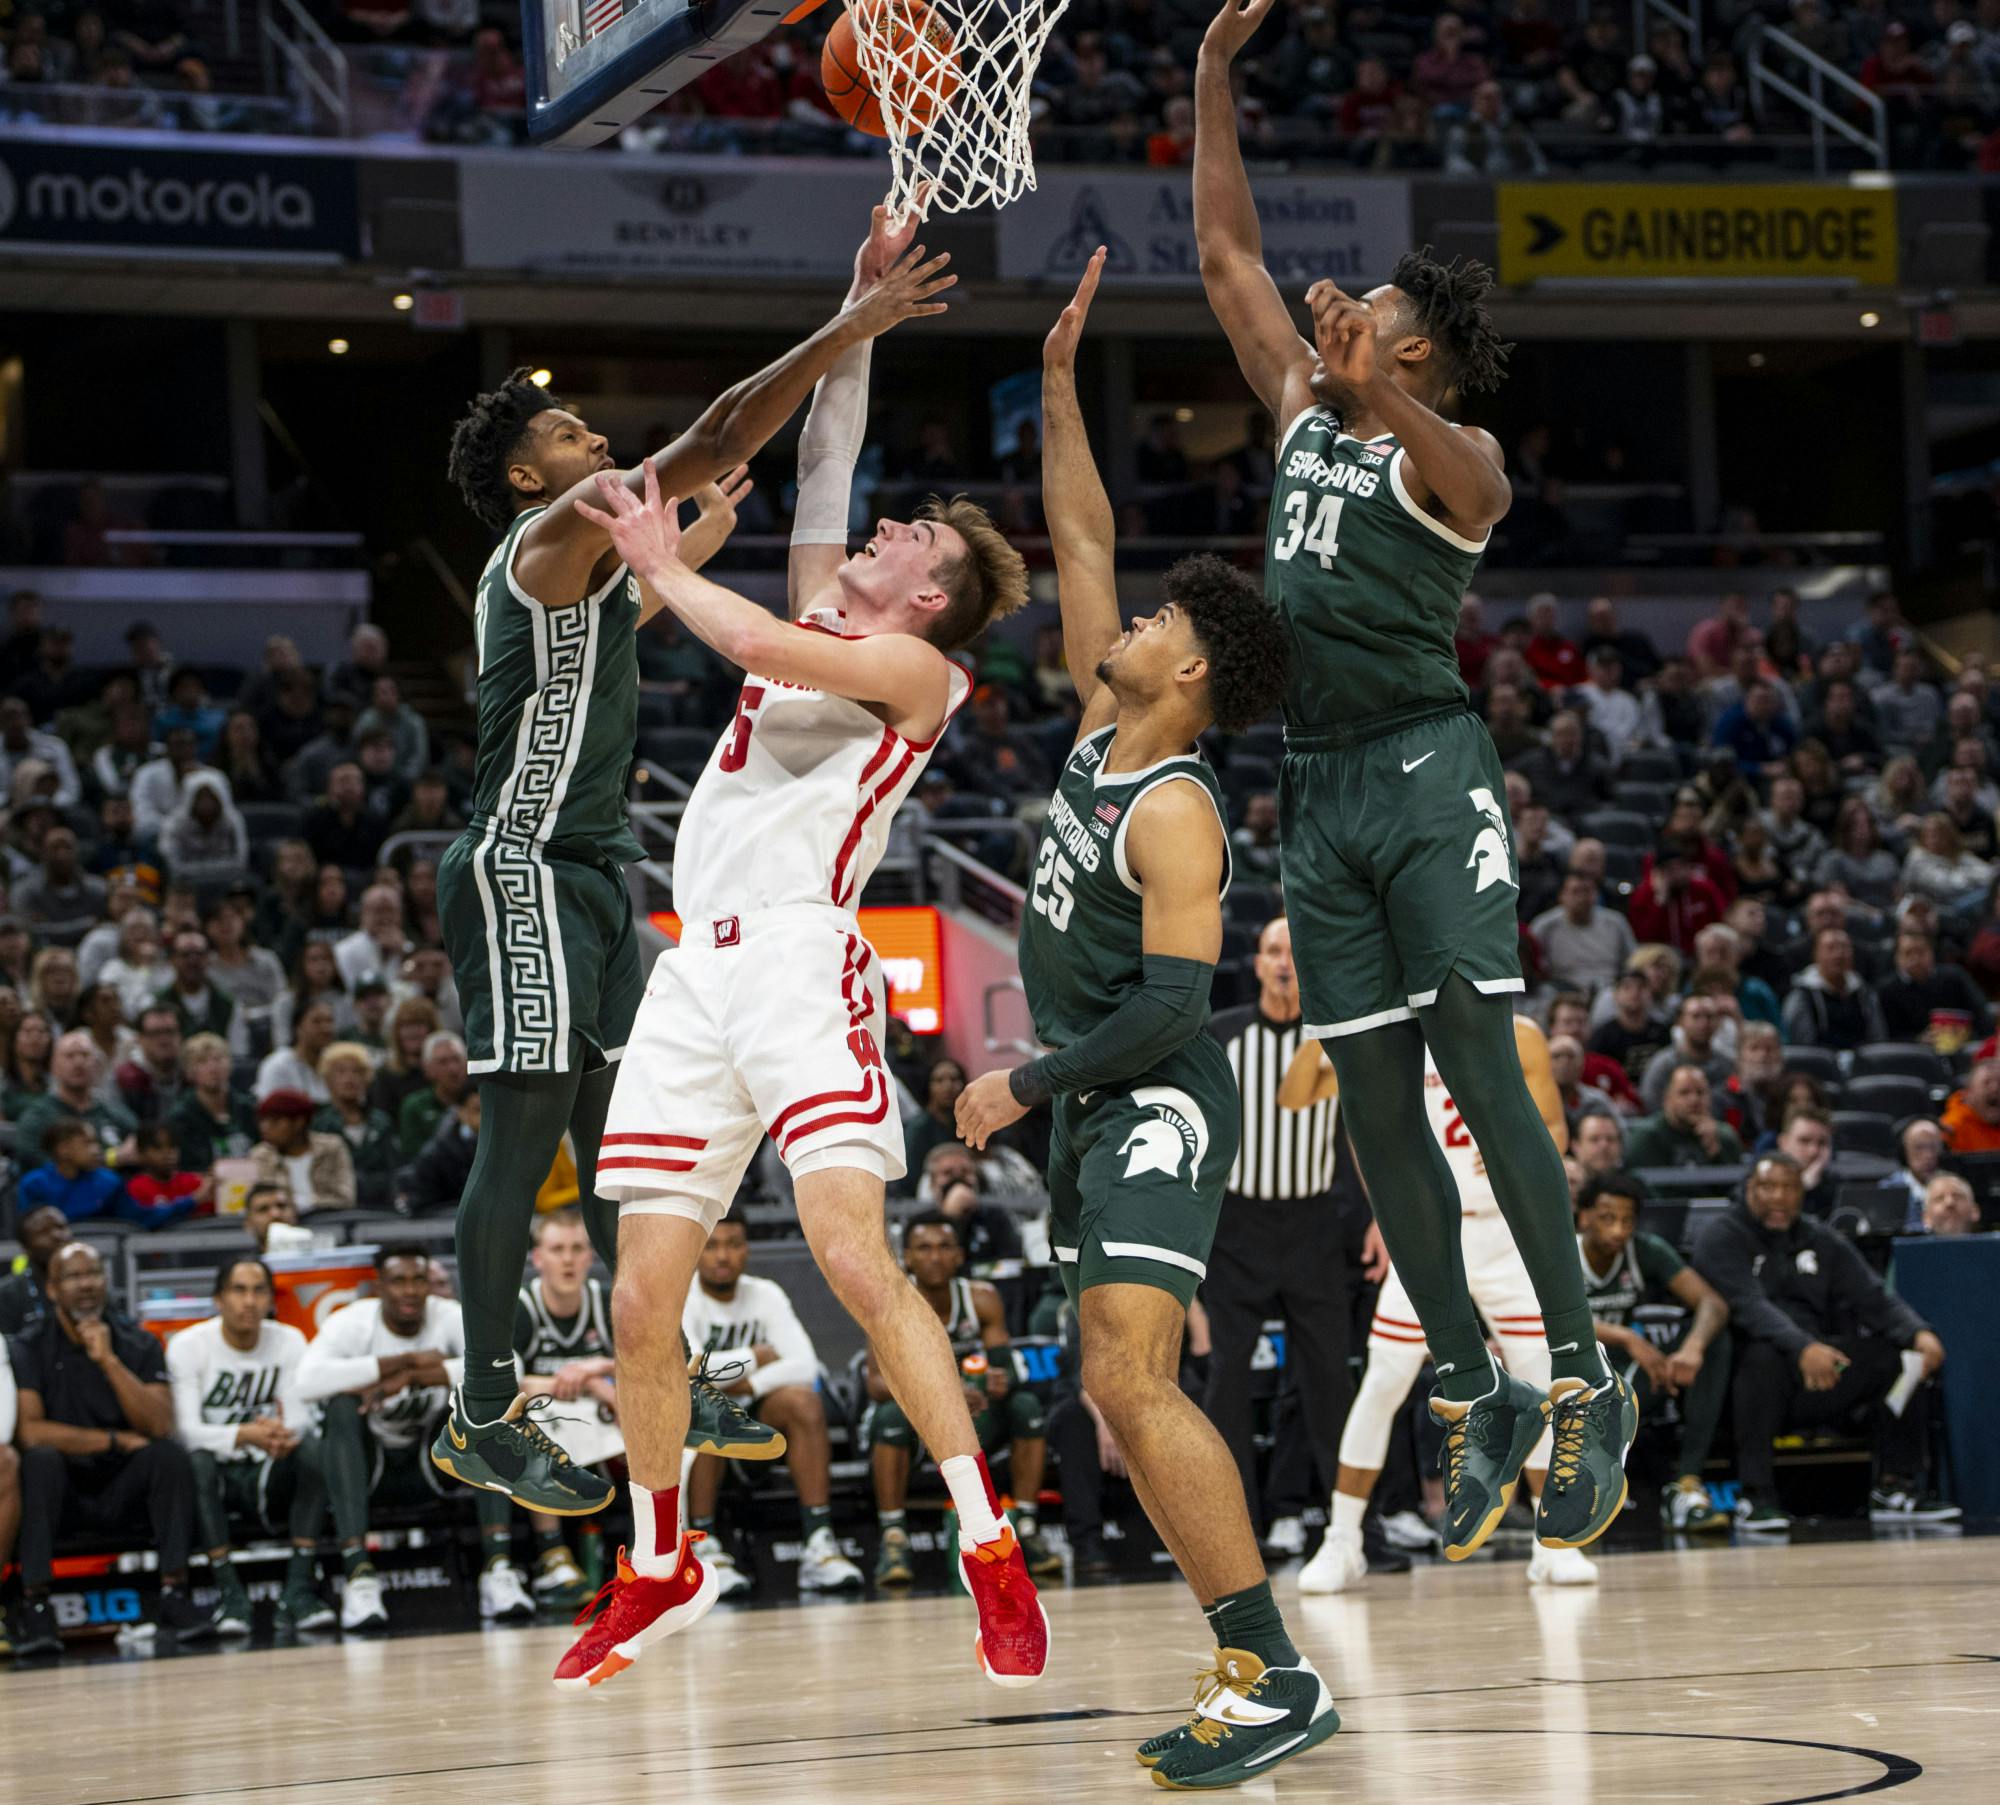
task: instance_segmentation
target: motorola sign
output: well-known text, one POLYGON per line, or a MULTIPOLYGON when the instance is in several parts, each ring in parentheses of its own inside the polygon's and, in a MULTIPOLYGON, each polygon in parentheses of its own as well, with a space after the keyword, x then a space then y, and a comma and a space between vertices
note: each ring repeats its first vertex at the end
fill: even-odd
POLYGON ((358 251, 356 174, 353 159, 338 156, 262 155, 0 140, 0 247, 50 246, 185 252, 197 255, 353 257, 358 251))

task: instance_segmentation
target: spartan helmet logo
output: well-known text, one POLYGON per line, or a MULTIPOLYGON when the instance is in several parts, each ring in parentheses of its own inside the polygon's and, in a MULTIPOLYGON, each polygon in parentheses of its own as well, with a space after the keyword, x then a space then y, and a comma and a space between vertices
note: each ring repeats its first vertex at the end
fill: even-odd
POLYGON ((1478 786, 1467 793, 1484 821, 1475 839, 1465 868, 1477 867, 1476 894, 1498 882, 1519 889, 1510 872, 1506 815, 1488 788, 1478 786))
POLYGON ((1127 1180, 1154 1170, 1171 1178, 1178 1177, 1183 1151, 1190 1157, 1190 1185, 1198 1185, 1200 1167, 1210 1141, 1205 1117, 1199 1105, 1184 1091, 1168 1086, 1148 1086, 1133 1091, 1133 1100, 1140 1108, 1154 1110, 1157 1119, 1135 1125, 1118 1152, 1129 1155, 1124 1175, 1127 1180))

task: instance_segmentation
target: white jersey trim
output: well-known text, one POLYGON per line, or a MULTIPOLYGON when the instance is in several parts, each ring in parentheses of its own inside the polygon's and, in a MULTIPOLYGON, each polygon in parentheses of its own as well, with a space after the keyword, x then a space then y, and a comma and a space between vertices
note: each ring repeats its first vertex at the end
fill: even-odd
POLYGON ((1412 1008, 1405 1006, 1397 1006, 1362 1017, 1326 1025, 1304 1024, 1301 1031, 1303 1037, 1318 1040, 1343 1037, 1367 1031, 1387 1024, 1414 1019, 1412 1008))
POLYGON ((1401 468, 1408 453, 1400 445, 1391 458, 1388 467, 1391 490, 1405 511, 1434 534, 1458 548, 1471 554, 1483 554, 1490 542, 1490 533, 1476 540, 1461 535, 1415 501, 1405 482, 1401 468))
MULTIPOLYGON (((1134 814, 1145 797, 1169 782, 1184 781, 1194 784, 1215 810, 1223 833, 1224 868, 1219 897, 1226 897, 1233 874, 1233 862, 1230 855, 1227 823, 1213 793, 1197 774, 1203 767, 1200 761, 1185 755, 1177 755, 1175 759, 1145 769, 1166 772, 1145 785, 1125 807, 1112 839, 1113 864, 1117 875, 1128 890, 1135 894, 1142 894, 1142 886, 1130 870, 1126 853, 1126 837, 1134 814)), ((1135 774, 1120 773, 1121 779, 1135 774)))

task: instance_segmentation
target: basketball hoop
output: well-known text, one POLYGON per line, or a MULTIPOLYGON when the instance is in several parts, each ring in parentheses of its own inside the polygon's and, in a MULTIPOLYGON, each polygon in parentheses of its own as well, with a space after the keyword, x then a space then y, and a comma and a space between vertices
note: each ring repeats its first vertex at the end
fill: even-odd
POLYGON ((892 226, 918 213, 963 211, 985 205, 1004 206, 1035 186, 1030 130, 1031 85, 1050 34, 1069 0, 845 0, 863 77, 878 98, 890 149, 893 176, 886 204, 892 226))

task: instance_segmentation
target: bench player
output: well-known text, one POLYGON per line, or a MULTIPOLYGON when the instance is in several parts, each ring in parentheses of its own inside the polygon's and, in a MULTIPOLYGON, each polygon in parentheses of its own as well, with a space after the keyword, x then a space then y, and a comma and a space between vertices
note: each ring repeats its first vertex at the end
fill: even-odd
MULTIPOLYGON (((1367 1577, 1361 1523, 1385 1460, 1395 1421, 1425 1361, 1424 1333, 1392 1264, 1375 1303, 1364 1378, 1342 1432, 1329 1528, 1321 1547, 1299 1572, 1300 1591, 1309 1594, 1337 1593, 1367 1577)), ((1462 1207, 1463 1256, 1473 1300, 1502 1350, 1507 1371, 1543 1392, 1550 1383, 1550 1360, 1535 1292, 1496 1201, 1485 1163, 1448 1088, 1427 1051, 1424 1083, 1429 1128, 1453 1173, 1462 1207)), ((1534 1021, 1516 1015, 1513 1026, 1523 1074, 1557 1152, 1567 1151, 1567 1123, 1544 1036, 1534 1021)), ((1301 1110, 1339 1095, 1338 1079, 1322 1048, 1308 1042, 1295 1057, 1278 1094, 1281 1107, 1301 1110)), ((1575 1548, 1551 1548, 1535 1544, 1526 1577, 1537 1584, 1586 1585, 1597 1582, 1596 1566, 1575 1548)), ((1527 1457, 1523 1469, 1532 1492, 1539 1497, 1548 1468, 1549 1442, 1545 1434, 1527 1457)))
POLYGON ((886 1023, 882 975, 852 911, 886 843, 891 819, 971 685, 950 656, 1026 599, 1026 567, 981 509, 964 500, 928 503, 915 521, 883 521, 857 556, 844 553, 850 485, 866 422, 866 349, 843 355, 821 385, 801 440, 799 493, 789 570, 791 622, 701 578, 678 559, 679 526, 649 467, 643 504, 609 475, 599 479, 605 507, 589 507, 633 569, 697 636, 747 673, 735 712, 682 815, 673 886, 683 937, 654 967, 614 1093, 596 1175, 605 1194, 623 1199, 613 1310, 635 1523, 632 1562, 621 1562, 608 1605, 557 1668, 558 1687, 598 1684, 710 1608, 718 1586, 678 1527, 678 1457, 689 1405, 677 1327, 701 1249, 767 1131, 791 1169, 801 1230, 835 1293, 858 1321, 945 1477, 960 1517, 961 1567, 980 1614, 976 1659, 1000 1685, 1031 1684, 1046 1664, 1047 1625, 1017 1541, 1000 1514, 941 1323, 900 1272, 885 1238, 884 1182, 904 1174, 902 1132, 879 1048, 886 1023))
POLYGON ((1600 1355, 1576 1257, 1565 1176, 1520 1071, 1508 995, 1523 990, 1517 951, 1518 878, 1499 759, 1459 674, 1453 639, 1460 601, 1511 492, 1492 435, 1449 423, 1440 411, 1455 393, 1497 385, 1508 353, 1485 309, 1493 278, 1483 265, 1405 255, 1386 284, 1355 300, 1324 280, 1308 291, 1314 340, 1302 339, 1262 259, 1259 225, 1238 138, 1229 64, 1271 13, 1273 0, 1223 0, 1197 60, 1194 213, 1204 287, 1249 383, 1281 427, 1267 541, 1266 589, 1286 620, 1294 650, 1280 796, 1283 877, 1308 1035, 1326 1046, 1339 1073, 1349 1130, 1387 1245, 1430 1347, 1440 1385, 1429 1406, 1445 1430, 1446 1558, 1466 1559, 1501 1520, 1525 1459, 1549 1423, 1555 1452, 1536 1516, 1545 1547, 1582 1547, 1608 1529, 1627 1495, 1623 1461, 1638 1423, 1629 1389, 1600 1355), (1425 1120, 1423 1074, 1426 1043, 1484 1156, 1499 1208, 1535 1287, 1551 1356, 1552 1386, 1541 1394, 1492 1361, 1466 1281, 1457 1188, 1425 1120))
POLYGON ((1224 798, 1196 738, 1211 725, 1238 732, 1276 707, 1287 669, 1282 625, 1247 577, 1211 555, 1183 559, 1164 575, 1160 608, 1120 633, 1112 510, 1093 462, 1075 391, 1074 353, 1106 256, 1101 246, 1045 345, 1043 494, 1058 572, 1065 654, 1084 712, 1043 828, 1020 943, 1021 973, 1038 1039, 1056 1050, 1011 1071, 987 1072, 959 1095, 956 1122, 975 1149, 1041 1101, 1053 1102, 1050 1235, 1067 1298, 1079 1312, 1082 1386, 1108 1422, 1145 1510, 1199 1601, 1218 1645, 1191 1718, 1137 1751, 1162 1787, 1200 1789, 1236 1785, 1328 1739, 1340 1724, 1324 1681, 1292 1644, 1266 1578, 1237 1466, 1223 1439, 1178 1383, 1183 1324, 1210 1249, 1239 1135, 1237 1087, 1225 1053, 1205 1029, 1230 867, 1224 798))
MULTIPOLYGON (((608 1266, 615 1255, 615 1212, 594 1193, 592 1163, 643 982, 621 861, 640 856, 627 824, 625 792, 637 729, 637 630, 662 604, 624 565, 594 511, 578 506, 596 475, 613 467, 604 439, 520 373, 479 400, 454 432, 449 471, 476 515, 504 536, 481 577, 476 612, 479 748, 469 826, 439 864, 439 905, 485 1114, 459 1213, 458 1261, 465 1315, 466 1377, 432 1451, 438 1466, 463 1481, 551 1515, 591 1515, 612 1499, 610 1482, 570 1462, 516 1398, 511 1330, 539 1185, 570 1130, 591 1237, 608 1266)), ((743 479, 735 469, 728 494, 713 486, 776 433, 826 370, 904 319, 943 310, 926 299, 952 279, 887 236, 878 219, 862 254, 868 284, 837 317, 775 363, 727 391, 678 439, 643 464, 678 492, 707 497, 685 550, 697 564, 726 537, 743 479)), ((772 1457, 782 1445, 704 1385, 693 1439, 707 1449, 733 1444, 772 1457)), ((636 493, 636 469, 617 478, 636 493)))

